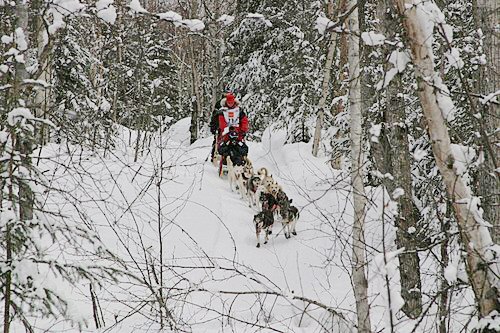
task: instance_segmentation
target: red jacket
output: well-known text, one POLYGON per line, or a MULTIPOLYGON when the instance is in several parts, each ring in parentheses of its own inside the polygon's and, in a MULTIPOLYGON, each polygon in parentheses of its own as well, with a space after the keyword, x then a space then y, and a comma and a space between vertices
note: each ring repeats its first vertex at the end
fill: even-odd
MULTIPOLYGON (((249 127, 249 123, 248 118, 244 112, 245 111, 239 110, 240 113, 239 118, 239 122, 238 126, 235 126, 235 130, 238 132, 239 136, 239 140, 242 140, 248 131, 249 127)), ((219 129, 220 133, 223 133, 224 129, 229 126, 225 118, 224 113, 219 114, 219 129)), ((227 135, 224 136, 224 141, 227 141, 227 135)))

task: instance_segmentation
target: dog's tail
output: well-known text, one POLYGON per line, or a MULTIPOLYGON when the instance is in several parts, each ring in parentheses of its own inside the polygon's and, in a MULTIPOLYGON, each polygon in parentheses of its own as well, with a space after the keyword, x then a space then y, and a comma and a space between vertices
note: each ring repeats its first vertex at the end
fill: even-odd
POLYGON ((264 177, 261 178, 264 178, 268 176, 269 174, 267 168, 263 167, 262 167, 258 170, 257 174, 264 177))

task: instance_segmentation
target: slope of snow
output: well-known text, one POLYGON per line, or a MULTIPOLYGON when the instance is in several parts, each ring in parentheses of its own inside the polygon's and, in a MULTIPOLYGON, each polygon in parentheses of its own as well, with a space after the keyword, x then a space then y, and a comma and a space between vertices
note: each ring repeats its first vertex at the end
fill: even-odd
MULTIPOLYGON (((190 118, 186 118, 173 125, 160 139, 155 136, 150 147, 139 154, 138 161, 134 162, 135 134, 121 128, 115 150, 103 157, 99 154, 82 153, 76 146, 72 155, 61 145, 48 145, 41 154, 52 159, 43 166, 53 173, 53 182, 70 191, 81 201, 71 207, 67 204, 64 209, 76 219, 82 216, 97 229, 104 243, 125 263, 129 274, 151 283, 148 287, 128 277, 119 277, 121 284, 104 283, 97 291, 108 332, 138 332, 159 327, 152 319, 157 308, 144 307, 137 311, 135 307, 152 299, 152 290, 159 288, 153 269, 160 275, 160 251, 163 256, 163 277, 167 307, 178 317, 187 322, 177 324, 191 327, 194 332, 219 332, 227 325, 239 332, 255 331, 259 326, 290 332, 312 332, 326 324, 334 332, 348 332, 352 326, 352 299, 349 276, 340 265, 329 265, 334 247, 320 216, 340 215, 351 209, 345 198, 348 192, 328 191, 339 175, 333 172, 324 159, 314 159, 310 153, 310 145, 303 143, 283 146, 284 133, 267 131, 262 143, 248 142, 255 169, 266 166, 300 210, 300 219, 297 225, 298 235, 286 240, 281 230, 281 224, 276 221, 269 243, 257 248, 252 216, 258 212, 231 190, 227 181, 218 177, 215 165, 205 161, 210 151, 212 138, 201 139, 189 146, 189 130, 190 118), (344 320, 316 306, 293 298, 297 296, 319 302, 346 316, 344 320), (57 165, 69 165, 78 178, 57 165), (218 312, 228 314, 235 319, 221 319, 218 312), (160 179, 159 165, 164 165, 160 179), (235 292, 245 293, 236 297, 235 292)), ((87 285, 82 287, 75 300, 87 317, 89 332, 94 327, 87 285)), ((66 199, 54 192, 47 206, 53 209, 66 199)), ((347 185, 341 180, 339 190, 347 185)))
MULTIPOLYGON (((69 290, 73 300, 69 305, 76 318, 84 317, 87 323, 81 329, 86 332, 154 332, 160 330, 160 310, 166 332, 170 322, 166 309, 171 312, 174 326, 193 332, 355 332, 355 305, 350 278, 352 211, 348 173, 331 169, 327 158, 316 158, 311 155, 311 145, 306 143, 284 144, 286 137, 284 132, 271 129, 264 131, 261 142, 249 142, 249 156, 255 168, 266 167, 301 211, 296 235, 287 240, 281 231, 281 225, 276 221, 269 243, 257 248, 252 216, 258 212, 231 190, 227 181, 218 177, 216 167, 207 160, 213 138, 203 138, 189 145, 190 118, 174 123, 165 133, 149 133, 138 142, 151 142, 135 156, 136 133, 120 127, 113 150, 105 154, 83 150, 78 146, 51 144, 42 149, 40 167, 55 188, 65 189, 65 193, 52 191, 48 193, 45 208, 50 211, 61 211, 75 221, 89 226, 98 233, 106 246, 120 259, 120 264, 107 259, 85 258, 126 271, 127 275, 117 275, 118 283, 103 280, 101 286, 94 286, 104 321, 104 328, 95 330, 88 282, 69 290)), ((391 225, 391 214, 397 214, 397 208, 389 195, 378 188, 367 188, 372 205, 367 215, 366 238, 370 251, 368 277, 373 331, 390 331, 386 321, 388 308, 397 309, 384 295, 389 289, 393 299, 399 292, 399 275, 394 273, 397 265, 397 255, 385 268, 378 259, 384 242, 388 253, 395 253, 394 229, 391 225), (394 206, 385 213, 385 236, 381 231, 381 206, 394 206), (390 274, 391 288, 385 286, 385 274, 390 274)), ((395 313, 399 332, 412 331, 415 323, 395 313)), ((58 322, 54 329, 78 332, 78 327, 58 322)), ((434 323, 424 321, 415 332, 429 331, 434 323)), ((424 285, 436 284, 431 280, 423 281, 424 285)), ((423 269, 429 266, 422 262, 423 269)))

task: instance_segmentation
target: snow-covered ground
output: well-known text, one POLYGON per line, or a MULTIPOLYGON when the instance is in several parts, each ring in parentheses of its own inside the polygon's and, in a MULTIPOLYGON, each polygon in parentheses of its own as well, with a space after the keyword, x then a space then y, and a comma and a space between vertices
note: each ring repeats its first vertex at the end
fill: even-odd
MULTIPOLYGON (((45 208, 62 212, 78 223, 85 223, 98 233, 106 246, 121 260, 119 264, 107 259, 92 259, 94 263, 100 263, 128 271, 128 275, 117 275, 118 284, 103 280, 102 286, 94 286, 105 328, 95 329, 88 283, 60 291, 71 299, 70 309, 75 320, 83 318, 88 323, 80 328, 87 332, 154 332, 160 329, 160 311, 165 329, 169 327, 169 320, 175 321, 175 326, 194 332, 355 332, 355 307, 350 277, 350 239, 352 224, 352 211, 348 181, 345 172, 332 170, 327 159, 312 157, 310 143, 285 144, 284 132, 267 129, 263 134, 261 142, 249 142, 249 156, 255 168, 266 167, 301 211, 296 235, 287 240, 276 222, 269 243, 256 248, 255 230, 252 221, 257 212, 235 192, 231 192, 227 181, 218 177, 216 168, 207 159, 213 138, 207 137, 189 145, 189 119, 183 119, 169 128, 167 132, 153 137, 150 145, 134 160, 135 133, 121 129, 114 149, 104 157, 71 145, 49 145, 43 149, 40 167, 56 187, 65 189, 68 193, 50 192, 45 208)), ((397 310, 399 288, 395 268, 397 257, 384 267, 383 257, 371 255, 369 279, 372 311, 372 325, 375 331, 388 330, 385 277, 381 272, 395 275, 391 287, 392 307, 397 310)), ((372 254, 382 249, 380 214, 381 190, 372 190, 372 208, 368 215, 367 242, 372 254)), ((58 322, 50 331, 78 331, 78 327, 58 322)), ((394 244, 392 228, 386 225, 386 244, 394 244)), ((411 331, 414 323, 407 321, 400 325, 411 331)), ((386 250, 395 251, 393 245, 386 250)))

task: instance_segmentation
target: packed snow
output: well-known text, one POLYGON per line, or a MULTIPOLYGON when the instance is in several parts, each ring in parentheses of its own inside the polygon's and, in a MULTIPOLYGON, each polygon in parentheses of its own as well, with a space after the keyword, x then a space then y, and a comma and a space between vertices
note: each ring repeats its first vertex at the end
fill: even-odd
MULTIPOLYGON (((122 262, 123 266, 102 258, 99 262, 127 270, 127 276, 117 276, 118 284, 106 281, 91 288, 99 300, 105 327, 95 331, 88 284, 78 284, 72 287, 64 284, 50 286, 69 299, 69 310, 74 322, 85 322, 80 331, 122 333, 160 330, 158 321, 150 320, 157 315, 156 306, 139 306, 154 301, 152 292, 164 288, 166 304, 176 317, 182 317, 194 332, 221 332, 228 325, 230 330, 238 332, 320 332, 325 326, 332 333, 355 332, 355 307, 350 278, 350 248, 353 210, 351 205, 349 173, 332 169, 327 158, 316 158, 311 155, 311 143, 286 144, 286 131, 268 128, 262 134, 260 142, 249 141, 249 156, 255 168, 266 167, 293 201, 300 213, 296 236, 285 240, 280 222, 276 221, 269 242, 257 249, 253 217, 258 211, 236 192, 231 192, 227 180, 218 176, 217 169, 208 159, 212 137, 206 137, 189 144, 190 117, 171 125, 165 132, 152 133, 151 144, 135 156, 136 132, 119 127, 113 150, 105 156, 68 143, 48 145, 33 155, 41 158, 39 168, 53 187, 64 189, 43 194, 47 211, 62 211, 65 216, 71 216, 74 224, 91 225, 93 231, 122 262), (307 300, 315 301, 325 307, 310 304, 307 300), (219 313, 229 314, 222 322, 219 313), (154 279, 161 273, 163 283, 154 279)), ((376 331, 389 332, 388 319, 403 331, 410 331, 418 324, 420 333, 433 322, 416 323, 399 315, 402 302, 397 271, 399 250, 395 247, 392 215, 398 214, 397 205, 381 188, 366 188, 373 203, 367 211, 366 228, 367 244, 377 251, 368 256, 368 266, 373 324, 376 331), (385 216, 380 215, 381 205, 387 206, 385 216)), ((55 328, 77 333, 80 328, 59 322, 55 328)), ((73 257, 79 265, 88 266, 95 262, 73 257)), ((396 198, 403 193, 398 189, 391 195, 396 198)), ((23 110, 17 110, 15 116, 24 115, 23 110)), ((106 108, 107 101, 103 100, 100 108, 106 108)), ((391 180, 391 174, 380 175, 391 180)))

